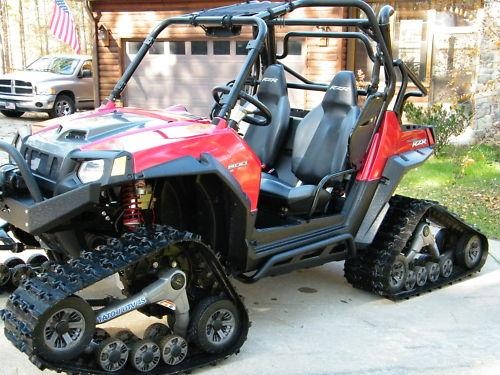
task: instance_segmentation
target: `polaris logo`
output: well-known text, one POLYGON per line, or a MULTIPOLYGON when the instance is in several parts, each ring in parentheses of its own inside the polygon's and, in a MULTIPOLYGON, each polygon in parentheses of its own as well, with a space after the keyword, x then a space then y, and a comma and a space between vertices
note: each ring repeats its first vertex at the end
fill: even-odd
POLYGON ((412 147, 416 147, 418 146, 427 144, 427 140, 425 139, 420 139, 418 140, 414 140, 412 143, 412 147))
POLYGON ((334 85, 330 87, 329 90, 339 91, 343 91, 347 92, 351 89, 348 87, 336 86, 334 85))
POLYGON ((113 319, 124 314, 134 310, 143 306, 147 304, 147 301, 145 297, 141 296, 135 300, 123 306, 118 307, 109 311, 106 311, 97 315, 96 320, 97 323, 100 324, 113 319))
POLYGON ((278 79, 276 78, 266 78, 268 77, 264 78, 263 77, 262 82, 264 82, 277 83, 278 81, 278 79))

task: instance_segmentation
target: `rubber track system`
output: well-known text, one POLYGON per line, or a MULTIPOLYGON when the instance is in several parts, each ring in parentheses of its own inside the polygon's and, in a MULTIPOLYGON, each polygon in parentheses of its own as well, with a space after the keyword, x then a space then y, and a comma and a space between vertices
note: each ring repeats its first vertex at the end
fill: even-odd
POLYGON ((358 250, 358 256, 345 262, 345 277, 354 287, 376 293, 392 300, 398 300, 407 299, 459 281, 479 271, 486 261, 488 252, 488 245, 486 237, 451 213, 444 207, 433 201, 421 200, 397 195, 392 197, 389 203, 390 207, 380 228, 373 242, 368 248, 358 250), (452 275, 447 278, 440 277, 435 283, 428 282, 422 286, 417 286, 410 291, 402 290, 396 293, 388 293, 385 287, 385 274, 384 270, 392 264, 397 256, 402 253, 410 246, 414 232, 420 222, 427 219, 441 226, 453 230, 456 234, 470 233, 480 236, 484 250, 481 260, 475 268, 468 269, 455 265, 452 275))
MULTIPOLYGON (((156 226, 151 232, 143 228, 133 233, 127 233, 117 240, 113 240, 98 250, 82 252, 81 257, 70 260, 67 264, 54 266, 51 270, 24 281, 9 298, 5 308, 0 314, 5 324, 5 335, 19 350, 27 354, 32 362, 41 369, 49 368, 58 371, 64 371, 74 374, 105 374, 108 373, 91 364, 93 360, 84 354, 71 362, 51 363, 37 355, 37 349, 33 347, 33 333, 39 319, 48 309, 56 303, 105 278, 136 264, 150 256, 154 256, 167 247, 178 245, 186 242, 201 245, 197 247, 214 273, 227 297, 233 301, 239 310, 242 328, 241 333, 233 347, 223 353, 213 354, 197 351, 175 367, 160 363, 150 374, 172 374, 183 373, 210 364, 214 364, 232 354, 238 353, 247 336, 249 325, 248 314, 240 298, 226 276, 222 267, 211 250, 196 236, 188 232, 183 232, 167 227, 156 226)), ((139 374, 137 370, 123 369, 119 374, 139 374)))

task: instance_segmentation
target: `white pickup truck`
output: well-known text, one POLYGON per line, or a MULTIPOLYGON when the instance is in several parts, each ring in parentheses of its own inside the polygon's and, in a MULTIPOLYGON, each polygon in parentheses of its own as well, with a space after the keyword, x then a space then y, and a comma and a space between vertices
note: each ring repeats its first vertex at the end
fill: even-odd
POLYGON ((27 111, 47 112, 50 117, 59 117, 72 114, 78 109, 94 108, 93 80, 92 75, 92 62, 90 56, 76 55, 52 55, 42 57, 31 64, 24 70, 11 73, 0 76, 0 112, 7 117, 20 117, 27 111))

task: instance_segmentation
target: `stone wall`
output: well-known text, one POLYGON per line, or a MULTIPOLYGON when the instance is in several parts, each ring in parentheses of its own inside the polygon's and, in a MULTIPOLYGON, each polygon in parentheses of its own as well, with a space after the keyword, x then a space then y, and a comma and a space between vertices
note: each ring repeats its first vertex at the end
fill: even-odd
POLYGON ((477 82, 475 99, 474 134, 477 141, 492 143, 500 145, 500 113, 499 109, 500 97, 500 41, 499 37, 500 27, 500 2, 497 0, 486 0, 482 18, 482 23, 479 47, 479 59, 477 73, 477 82))

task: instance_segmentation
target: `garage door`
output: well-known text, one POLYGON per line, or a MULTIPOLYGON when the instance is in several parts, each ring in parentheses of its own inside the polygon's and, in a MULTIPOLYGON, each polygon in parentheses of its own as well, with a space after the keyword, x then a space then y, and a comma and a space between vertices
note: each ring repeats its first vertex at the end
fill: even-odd
MULTIPOLYGON (((241 68, 247 53, 246 46, 248 41, 224 40, 215 40, 183 41, 157 41, 142 62, 127 86, 125 97, 125 103, 129 106, 148 108, 165 108, 172 105, 179 104, 185 105, 191 113, 207 116, 214 102, 211 93, 212 88, 218 85, 223 85, 229 81, 233 80, 241 68)), ((304 58, 305 54, 302 41, 299 46, 294 49, 294 55, 289 56, 284 62, 301 72, 304 68, 305 64, 304 58)), ((142 43, 135 41, 125 41, 127 63, 136 55, 142 43)), ((303 105, 304 99, 302 93, 293 92, 293 104, 299 106, 303 105)))

